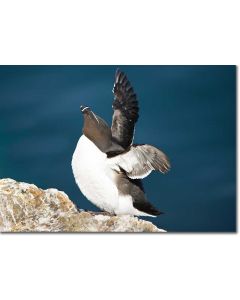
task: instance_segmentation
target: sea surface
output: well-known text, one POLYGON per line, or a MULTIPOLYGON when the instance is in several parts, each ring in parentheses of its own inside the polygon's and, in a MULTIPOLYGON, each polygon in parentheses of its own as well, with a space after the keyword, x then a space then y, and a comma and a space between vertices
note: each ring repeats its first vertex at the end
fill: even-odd
POLYGON ((10 177, 16 180, 35 184, 42 188, 55 188, 65 191, 80 208, 93 210, 97 210, 80 192, 73 178, 71 167, 71 159, 77 142, 81 134, 83 121, 80 109, 81 104, 88 105, 111 125, 114 73, 117 67, 126 73, 138 96, 140 107, 140 117, 136 127, 135 143, 146 143, 154 145, 163 150, 170 158, 172 167, 168 174, 153 173, 144 180, 145 189, 149 200, 165 214, 155 218, 144 218, 171 232, 234 232, 236 228, 236 66, 0 66, 0 178, 10 177))

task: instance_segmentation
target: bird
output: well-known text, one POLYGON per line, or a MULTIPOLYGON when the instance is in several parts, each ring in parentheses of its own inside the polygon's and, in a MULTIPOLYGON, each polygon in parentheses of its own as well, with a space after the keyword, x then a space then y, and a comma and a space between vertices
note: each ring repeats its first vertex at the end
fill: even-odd
POLYGON ((135 126, 139 117, 139 102, 132 86, 125 73, 117 69, 115 75, 115 79, 113 89, 114 99, 112 104, 113 112, 111 127, 88 106, 80 106, 83 117, 83 123, 82 134, 78 142, 72 157, 72 170, 76 183, 84 196, 92 203, 105 213, 112 215, 123 215, 156 217, 162 213, 147 198, 142 181, 147 176, 153 171, 158 171, 165 173, 170 170, 170 163, 168 158, 164 152, 157 148, 148 144, 133 144, 135 126))

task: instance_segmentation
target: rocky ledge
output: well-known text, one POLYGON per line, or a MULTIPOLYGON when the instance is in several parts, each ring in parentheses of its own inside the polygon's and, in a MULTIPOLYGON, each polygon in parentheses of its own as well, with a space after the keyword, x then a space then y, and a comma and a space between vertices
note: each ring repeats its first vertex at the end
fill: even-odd
POLYGON ((3 232, 164 232, 164 230, 158 228, 150 222, 138 219, 137 217, 125 216, 107 216, 103 214, 96 214, 89 212, 79 211, 74 204, 65 193, 54 189, 43 190, 32 184, 20 182, 10 179, 0 179, 0 231, 3 232))

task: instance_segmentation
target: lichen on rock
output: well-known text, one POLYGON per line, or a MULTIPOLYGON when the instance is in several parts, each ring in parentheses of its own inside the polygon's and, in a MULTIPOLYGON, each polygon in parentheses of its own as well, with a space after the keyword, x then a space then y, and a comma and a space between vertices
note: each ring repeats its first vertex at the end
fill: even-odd
POLYGON ((54 189, 43 190, 32 184, 18 182, 12 179, 0 179, 0 232, 164 232, 164 230, 158 228, 150 222, 146 221, 130 216, 108 216, 101 214, 95 214, 85 211, 79 212, 74 204, 65 193, 54 189))

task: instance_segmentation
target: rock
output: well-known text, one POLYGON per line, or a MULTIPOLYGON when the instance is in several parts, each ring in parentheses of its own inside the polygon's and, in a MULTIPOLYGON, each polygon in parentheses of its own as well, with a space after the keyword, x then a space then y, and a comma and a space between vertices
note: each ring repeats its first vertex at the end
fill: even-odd
POLYGON ((32 184, 20 182, 10 179, 0 179, 0 231, 3 232, 164 232, 164 230, 159 229, 151 223, 131 216, 107 216, 103 214, 95 214, 83 211, 80 213, 74 204, 65 193, 54 189, 43 190, 32 184))

